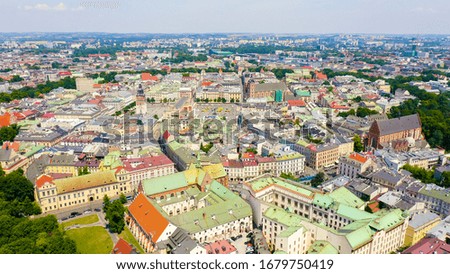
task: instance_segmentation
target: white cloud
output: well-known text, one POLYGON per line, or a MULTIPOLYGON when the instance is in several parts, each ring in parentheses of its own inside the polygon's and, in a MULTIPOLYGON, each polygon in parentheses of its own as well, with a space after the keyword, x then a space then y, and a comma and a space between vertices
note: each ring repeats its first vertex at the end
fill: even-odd
MULTIPOLYGON (((67 6, 62 2, 59 3, 53 6, 51 6, 45 3, 38 3, 34 5, 26 5, 23 7, 23 9, 28 11, 32 10, 45 11, 62 11, 67 10, 67 6)), ((19 9, 22 9, 22 7, 19 6, 19 9)))

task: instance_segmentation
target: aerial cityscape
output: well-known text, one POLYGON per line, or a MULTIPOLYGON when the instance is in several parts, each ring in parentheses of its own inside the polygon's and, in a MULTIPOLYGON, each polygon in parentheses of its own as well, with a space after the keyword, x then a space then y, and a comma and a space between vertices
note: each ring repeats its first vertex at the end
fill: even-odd
MULTIPOLYGON (((14 29, 0 34, 0 254, 370 254, 450 254, 450 34, 379 34, 347 33, 295 34, 286 32, 153 32, 75 31, 14 29)), ((62 3, 54 6, 23 5, 18 8, 21 12, 36 10, 53 11, 70 9, 62 3)))

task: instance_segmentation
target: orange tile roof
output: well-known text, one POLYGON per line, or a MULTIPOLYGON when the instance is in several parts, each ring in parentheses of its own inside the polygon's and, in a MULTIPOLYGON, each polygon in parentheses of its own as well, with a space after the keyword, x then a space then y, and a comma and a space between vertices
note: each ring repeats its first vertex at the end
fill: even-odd
POLYGON ((168 220, 154 207, 143 193, 139 193, 128 209, 130 213, 139 224, 144 231, 152 236, 152 240, 155 244, 169 224, 168 220))
POLYGON ((50 183, 54 184, 53 182, 53 178, 51 176, 44 174, 40 176, 39 176, 36 181, 36 186, 37 188, 41 188, 45 183, 50 183))
POLYGON ((288 101, 289 106, 293 107, 291 106, 305 107, 306 105, 306 103, 302 100, 288 100, 288 101))
POLYGON ((3 143, 2 148, 5 149, 8 147, 9 149, 13 149, 16 152, 18 152, 20 147, 20 142, 16 141, 12 142, 7 141, 3 143))
POLYGON ((360 154, 356 153, 351 153, 353 154, 350 154, 349 158, 357 161, 361 163, 364 163, 369 159, 360 154))
POLYGON ((11 114, 7 112, 5 114, 1 115, 0 116, 0 127, 9 126, 11 124, 10 117, 11 119, 11 114))
POLYGON ((118 242, 116 244, 113 249, 113 253, 116 254, 131 254, 131 253, 133 249, 131 245, 127 242, 121 238, 120 238, 118 242))

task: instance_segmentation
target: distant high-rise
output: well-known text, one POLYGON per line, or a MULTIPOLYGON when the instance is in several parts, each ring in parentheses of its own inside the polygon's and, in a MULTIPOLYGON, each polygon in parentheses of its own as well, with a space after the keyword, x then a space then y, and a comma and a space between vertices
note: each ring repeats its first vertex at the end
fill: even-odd
POLYGON ((146 97, 143 89, 141 84, 139 84, 139 85, 136 96, 136 114, 140 114, 143 115, 147 113, 147 106, 146 97))

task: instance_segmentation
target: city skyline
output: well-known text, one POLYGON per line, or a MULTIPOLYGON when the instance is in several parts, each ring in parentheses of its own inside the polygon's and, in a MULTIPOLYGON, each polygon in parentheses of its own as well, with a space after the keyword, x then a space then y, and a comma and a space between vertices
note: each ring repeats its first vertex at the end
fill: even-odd
POLYGON ((0 32, 97 32, 120 33, 247 33, 306 34, 333 34, 337 33, 356 34, 448 34, 447 28, 450 24, 450 19, 444 15, 450 11, 443 0, 422 1, 418 0, 410 1, 401 0, 391 1, 382 0, 374 1, 365 1, 350 0, 340 1, 322 0, 313 2, 285 0, 277 1, 248 1, 244 3, 234 0, 224 2, 199 0, 183 1, 177 0, 168 2, 152 1, 145 2, 114 0, 71 1, 51 0, 22 0, 14 2, 4 2, 0 4, 5 13, 0 20, 0 32))

